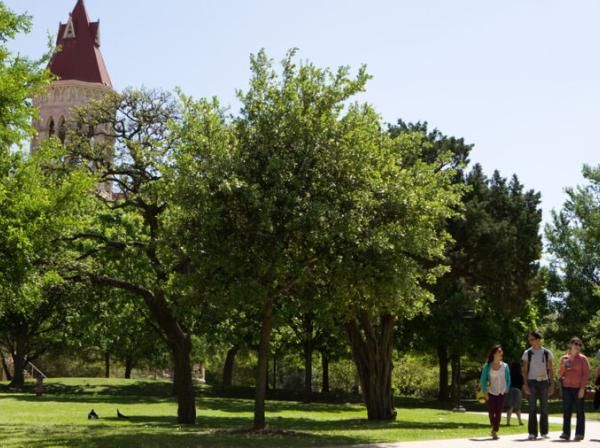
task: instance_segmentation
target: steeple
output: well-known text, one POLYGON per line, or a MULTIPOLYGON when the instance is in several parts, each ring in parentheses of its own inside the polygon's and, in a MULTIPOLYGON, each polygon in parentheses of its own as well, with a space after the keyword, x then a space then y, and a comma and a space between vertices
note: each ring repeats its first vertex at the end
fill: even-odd
POLYGON ((99 26, 99 21, 90 22, 83 0, 78 0, 65 25, 60 22, 56 43, 58 47, 49 64, 49 70, 61 80, 74 80, 101 84, 107 86, 112 86, 110 78, 100 51, 99 26))
MULTIPOLYGON (((58 47, 49 64, 49 70, 59 78, 52 82, 43 94, 39 95, 33 99, 33 104, 39 111, 39 115, 32 123, 37 133, 31 141, 31 152, 35 151, 44 139, 54 135, 64 142, 68 136, 68 130, 79 126, 74 121, 73 111, 87 104, 91 101, 99 99, 113 91, 111 81, 100 51, 99 22, 90 22, 83 0, 77 0, 75 7, 64 24, 60 23, 56 43, 58 47)), ((98 129, 88 129, 88 133, 98 139, 98 129)))

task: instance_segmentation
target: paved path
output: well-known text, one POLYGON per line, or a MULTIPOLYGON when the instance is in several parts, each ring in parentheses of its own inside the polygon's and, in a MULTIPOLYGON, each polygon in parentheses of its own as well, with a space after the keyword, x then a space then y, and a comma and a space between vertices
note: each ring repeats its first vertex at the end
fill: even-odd
MULTIPOLYGON (((531 448, 560 448, 561 444, 568 443, 575 444, 576 447, 591 447, 600 448, 600 422, 586 419, 586 440, 579 442, 572 441, 568 442, 559 439, 560 432, 556 432, 550 433, 550 439, 538 439, 535 441, 528 441, 527 429, 525 424, 523 434, 502 436, 502 426, 500 432, 500 439, 495 441, 488 437, 464 439, 454 439, 408 442, 372 444, 364 445, 354 445, 350 448, 481 448, 494 448, 514 446, 519 447, 521 443, 532 444, 531 448)), ((549 422, 562 424, 562 418, 551 417, 549 422)))

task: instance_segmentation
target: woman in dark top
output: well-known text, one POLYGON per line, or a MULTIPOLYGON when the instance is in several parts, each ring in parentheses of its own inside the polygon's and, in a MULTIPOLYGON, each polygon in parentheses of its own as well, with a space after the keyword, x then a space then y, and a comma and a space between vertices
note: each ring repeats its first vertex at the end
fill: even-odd
POLYGON ((517 415, 519 425, 523 425, 521 418, 522 393, 521 389, 524 383, 520 362, 514 362, 510 364, 511 387, 507 398, 507 426, 510 426, 511 415, 514 410, 517 415))

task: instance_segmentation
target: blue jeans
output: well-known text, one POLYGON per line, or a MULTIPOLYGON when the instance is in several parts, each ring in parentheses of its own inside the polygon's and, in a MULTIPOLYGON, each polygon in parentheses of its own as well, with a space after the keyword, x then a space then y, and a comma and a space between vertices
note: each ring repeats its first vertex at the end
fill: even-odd
POLYGON ((532 435, 538 436, 537 401, 539 398, 540 402, 540 433, 544 435, 548 434, 548 397, 549 381, 544 381, 528 380, 528 385, 530 392, 528 399, 529 403, 528 433, 532 435))
POLYGON ((575 435, 583 437, 585 432, 585 424, 584 399, 578 398, 579 388, 562 387, 563 403, 563 433, 570 437, 571 433, 571 419, 573 407, 575 407, 577 417, 576 422, 576 428, 575 435))

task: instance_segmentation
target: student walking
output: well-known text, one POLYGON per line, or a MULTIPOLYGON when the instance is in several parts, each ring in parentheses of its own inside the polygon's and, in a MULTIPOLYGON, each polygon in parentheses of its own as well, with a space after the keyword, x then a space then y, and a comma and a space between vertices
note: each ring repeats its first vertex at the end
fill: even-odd
POLYGON ((510 372, 511 384, 509 393, 507 399, 507 426, 510 426, 511 416, 513 411, 516 413, 519 425, 524 425, 521 418, 522 396, 522 389, 524 381, 521 369, 521 364, 517 361, 510 363, 510 372))
POLYGON ((548 438, 548 397, 553 394, 554 390, 553 356, 552 352, 542 346, 542 337, 540 333, 534 331, 528 334, 528 341, 531 347, 523 352, 522 361, 523 366, 522 371, 525 381, 523 387, 523 392, 528 396, 529 406, 528 433, 529 433, 528 440, 535 440, 538 435, 537 404, 538 399, 540 402, 540 411, 539 432, 542 438, 548 438))
POLYGON ((581 353, 583 345, 581 339, 574 337, 570 340, 568 353, 560 358, 559 376, 562 389, 563 403, 563 430, 560 439, 569 440, 571 435, 571 418, 574 406, 576 412, 576 420, 575 441, 580 441, 584 439, 585 429, 585 420, 584 405, 585 391, 589 376, 590 368, 587 357, 581 353))
POLYGON ((496 345, 490 350, 486 364, 484 365, 480 380, 481 384, 482 392, 488 394, 488 407, 490 423, 492 428, 491 435, 494 440, 498 439, 498 433, 504 405, 506 393, 510 390, 511 382, 510 370, 507 364, 502 361, 503 357, 503 351, 501 345, 496 345))

